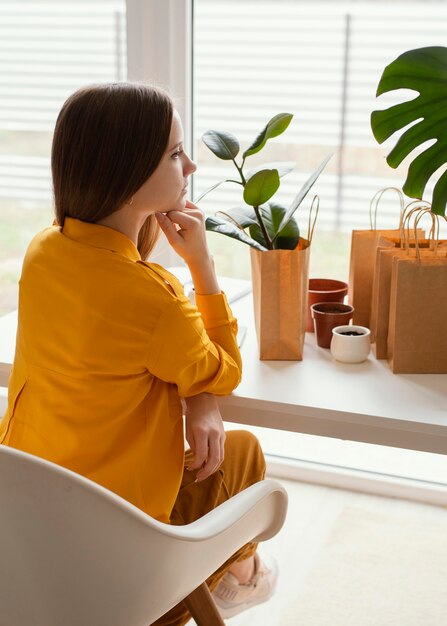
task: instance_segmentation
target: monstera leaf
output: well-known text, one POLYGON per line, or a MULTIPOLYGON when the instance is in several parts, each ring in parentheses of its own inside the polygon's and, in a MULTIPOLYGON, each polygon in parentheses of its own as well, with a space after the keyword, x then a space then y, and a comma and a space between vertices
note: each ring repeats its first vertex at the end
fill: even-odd
MULTIPOLYGON (((436 140, 435 143, 416 156, 409 167, 403 190, 410 197, 421 198, 427 183, 436 170, 447 162, 447 47, 427 47, 408 51, 400 56, 385 68, 377 89, 377 96, 398 89, 409 89, 420 93, 414 99, 400 103, 387 109, 373 112, 371 116, 371 128, 376 139, 380 144, 398 131, 410 124, 416 122, 402 134, 386 159, 391 167, 396 168, 413 150, 429 140, 436 140)), ((434 187, 432 201, 432 212, 445 216, 447 197, 447 171, 440 176, 434 187)))

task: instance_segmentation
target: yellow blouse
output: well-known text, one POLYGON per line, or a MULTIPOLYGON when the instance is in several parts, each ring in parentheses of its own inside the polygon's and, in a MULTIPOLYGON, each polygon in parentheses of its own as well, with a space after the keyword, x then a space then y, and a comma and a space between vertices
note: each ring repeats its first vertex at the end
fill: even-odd
POLYGON ((115 492, 161 521, 167 522, 182 478, 184 444, 181 398, 205 392, 225 396, 238 385, 241 375, 241 361, 236 339, 237 324, 230 311, 224 294, 196 296, 196 306, 191 305, 177 279, 158 265, 142 261, 134 244, 124 235, 107 227, 67 218, 62 230, 55 226, 45 229, 33 239, 26 254, 20 281, 18 333, 15 358, 9 385, 8 408, 0 424, 0 442, 42 457, 82 474, 115 492))

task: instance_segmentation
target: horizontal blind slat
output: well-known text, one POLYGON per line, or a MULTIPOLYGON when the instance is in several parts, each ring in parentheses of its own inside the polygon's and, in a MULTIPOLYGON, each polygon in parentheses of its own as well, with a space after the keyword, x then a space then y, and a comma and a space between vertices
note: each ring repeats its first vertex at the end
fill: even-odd
MULTIPOLYGON (((447 22, 447 8, 439 3, 430 15, 423 2, 397 7, 388 2, 366 6, 362 1, 354 4, 309 2, 224 2, 196 0, 196 53, 195 76, 196 133, 200 157, 196 183, 198 188, 207 188, 200 182, 203 175, 209 185, 222 177, 217 171, 214 179, 203 171, 215 157, 200 146, 200 134, 211 128, 227 128, 244 142, 253 139, 271 116, 280 111, 289 110, 296 116, 285 135, 270 142, 263 153, 265 161, 295 158, 293 152, 301 150, 310 155, 303 160, 308 167, 313 158, 313 148, 334 147, 336 161, 344 121, 344 162, 340 227, 350 229, 357 218, 362 224, 368 211, 369 199, 380 187, 403 183, 402 170, 396 172, 382 165, 390 140, 380 147, 375 142, 370 127, 370 111, 397 103, 402 96, 393 94, 376 101, 375 91, 384 66, 405 50, 426 45, 444 45, 447 22), (350 30, 347 73, 346 110, 342 115, 344 60, 348 12, 350 16, 350 30), (369 161, 371 170, 369 176, 362 175, 369 161), (275 150, 275 158, 269 158, 269 150, 275 150)), ((319 192, 327 187, 325 180, 333 175, 325 172, 316 185, 319 192)), ((325 202, 335 211, 335 200, 325 195, 325 202)), ((336 182, 330 180, 336 195, 336 182)), ((328 212, 321 204, 323 214, 328 212)), ((281 190, 286 183, 282 178, 281 190)))

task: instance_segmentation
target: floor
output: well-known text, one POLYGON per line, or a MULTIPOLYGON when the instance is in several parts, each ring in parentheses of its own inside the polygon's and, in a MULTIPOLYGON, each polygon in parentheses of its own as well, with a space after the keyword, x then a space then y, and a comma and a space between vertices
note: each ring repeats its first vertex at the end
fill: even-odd
POLYGON ((286 597, 292 597, 304 582, 341 511, 347 506, 367 508, 376 511, 410 515, 423 513, 431 519, 447 521, 447 512, 444 508, 400 500, 362 494, 321 486, 281 480, 289 494, 289 508, 286 522, 281 532, 268 542, 260 545, 260 551, 274 555, 278 563, 280 575, 276 594, 269 602, 251 609, 227 621, 230 626, 280 626, 280 615, 286 597))

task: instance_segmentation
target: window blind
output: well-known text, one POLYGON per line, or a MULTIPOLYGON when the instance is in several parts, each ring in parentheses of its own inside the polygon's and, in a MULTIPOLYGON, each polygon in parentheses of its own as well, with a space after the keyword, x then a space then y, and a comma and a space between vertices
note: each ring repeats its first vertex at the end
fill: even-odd
POLYGON ((50 138, 58 112, 66 98, 80 86, 95 82, 119 81, 125 78, 125 3, 94 0, 90 2, 27 2, 13 1, 0 3, 0 202, 13 199, 25 206, 48 205, 51 201, 51 191, 49 165, 49 150, 50 138))
MULTIPOLYGON (((384 67, 401 53, 412 48, 446 44, 447 9, 438 3, 356 2, 253 1, 247 0, 195 0, 195 121, 196 155, 200 167, 196 176, 196 196, 227 174, 236 174, 230 164, 222 165, 201 143, 200 136, 208 129, 225 129, 234 133, 246 147, 272 116, 283 111, 294 113, 295 119, 285 134, 269 142, 268 147, 253 162, 284 160, 296 162, 295 171, 282 180, 279 199, 287 205, 305 180, 327 154, 334 153, 331 162, 314 187, 322 199, 318 228, 348 230, 368 225, 370 199, 378 189, 389 186, 403 186, 405 167, 393 171, 384 161, 392 143, 379 147, 372 135, 369 122, 372 110, 390 105, 398 100, 392 93, 376 101, 375 91, 384 67)), ((237 186, 226 185, 211 193, 202 203, 210 211, 227 209, 241 202, 237 186)), ((380 219, 384 227, 396 225, 396 201, 384 195, 380 219)))

